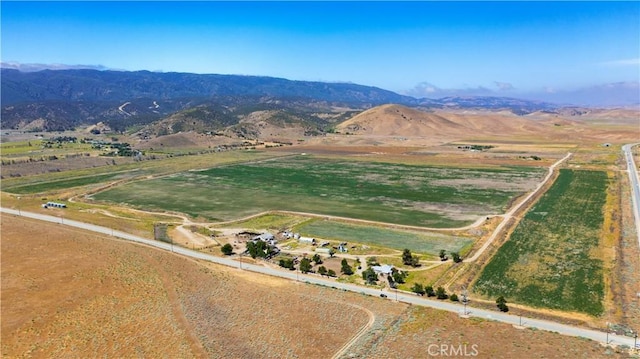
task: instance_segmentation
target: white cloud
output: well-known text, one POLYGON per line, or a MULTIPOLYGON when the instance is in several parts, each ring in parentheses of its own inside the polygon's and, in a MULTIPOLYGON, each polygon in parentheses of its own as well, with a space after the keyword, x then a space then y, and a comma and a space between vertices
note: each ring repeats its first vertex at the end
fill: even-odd
POLYGON ((448 89, 440 88, 428 82, 420 82, 413 88, 402 92, 405 94, 417 98, 425 98, 423 97, 432 98, 453 97, 460 96, 490 96, 495 95, 494 91, 485 87, 480 86, 476 87, 468 87, 456 89, 448 89))
POLYGON ((505 82, 494 81, 494 83, 498 88, 499 91, 509 91, 514 89, 514 87, 511 83, 505 82))
POLYGON ((34 72, 48 69, 53 70, 83 69, 104 70, 108 70, 108 68, 102 65, 78 65, 56 64, 23 63, 15 62, 1 62, 0 65, 1 68, 5 68, 18 70, 22 72, 34 72))
POLYGON ((630 59, 624 59, 609 61, 599 63, 600 66, 609 66, 613 67, 622 66, 640 66, 640 58, 634 58, 630 59))

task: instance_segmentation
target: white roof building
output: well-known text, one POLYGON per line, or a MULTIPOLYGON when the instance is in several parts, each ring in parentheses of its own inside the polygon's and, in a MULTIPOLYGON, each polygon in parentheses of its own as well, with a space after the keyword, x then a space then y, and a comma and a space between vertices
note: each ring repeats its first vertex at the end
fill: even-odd
POLYGON ((385 265, 387 264, 379 266, 373 266, 371 267, 374 271, 377 275, 384 274, 386 275, 391 274, 394 267, 390 265, 385 265))

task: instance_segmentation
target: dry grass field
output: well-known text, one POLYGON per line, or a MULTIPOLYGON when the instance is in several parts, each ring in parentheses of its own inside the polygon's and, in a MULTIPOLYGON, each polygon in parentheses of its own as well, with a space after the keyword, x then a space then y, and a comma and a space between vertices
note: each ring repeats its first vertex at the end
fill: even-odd
POLYGON ((564 337, 554 333, 527 329, 517 329, 509 325, 478 319, 463 319, 452 313, 432 310, 415 306, 410 308, 394 321, 392 326, 379 331, 372 342, 359 342, 354 346, 353 357, 360 358, 443 358, 448 357, 459 358, 468 357, 492 359, 497 358, 570 358, 574 359, 581 358, 587 359, 604 358, 623 358, 630 357, 627 352, 604 347, 599 344, 584 339, 564 337))
POLYGON ((316 358, 329 357, 358 331, 369 319, 368 312, 348 304, 355 301, 342 297, 344 293, 318 287, 306 286, 217 266, 200 265, 190 260, 152 249, 103 238, 82 232, 8 216, 2 216, 2 357, 163 357, 172 358, 205 357, 248 358, 267 357, 280 358, 289 357, 316 358))
POLYGON ((459 319, 456 315, 316 286, 301 284, 191 260, 153 249, 51 224, 5 215, 1 219, 2 242, 1 305, 1 353, 3 358, 98 357, 164 357, 168 358, 211 357, 238 358, 330 358, 368 322, 371 314, 375 317, 372 327, 343 352, 343 357, 376 358, 408 357, 427 358, 429 344, 476 344, 479 358, 620 358, 626 356, 593 342, 546 332, 515 329, 508 325, 485 321, 459 319))

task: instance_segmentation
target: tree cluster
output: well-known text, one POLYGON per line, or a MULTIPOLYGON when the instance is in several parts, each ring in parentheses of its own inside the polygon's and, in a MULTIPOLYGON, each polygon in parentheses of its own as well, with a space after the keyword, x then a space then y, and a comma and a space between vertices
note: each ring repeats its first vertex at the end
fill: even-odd
POLYGON ((280 259, 279 262, 280 267, 286 268, 290 270, 294 270, 295 268, 293 259, 289 258, 283 258, 285 259, 280 259))
POLYGON ((412 255, 411 251, 408 249, 404 249, 402 256, 403 264, 413 266, 411 267, 416 267, 420 266, 419 259, 419 257, 415 255, 412 255))
POLYGON ((318 269, 318 273, 322 276, 326 275, 330 277, 336 277, 336 274, 334 270, 332 269, 326 270, 328 269, 324 266, 320 266, 318 269))
MULTIPOLYGON (((450 252, 452 258, 455 263, 459 263, 462 262, 462 258, 458 252, 450 252)), ((448 257, 445 250, 443 249, 444 250, 440 250, 439 256, 441 261, 447 261, 448 259, 448 257)))
POLYGON ((369 268, 368 268, 362 272, 362 276, 365 281, 369 284, 374 284, 378 281, 378 276, 375 272, 370 266, 369 268))
POLYGON ((346 258, 341 260, 341 272, 346 275, 351 275, 354 273, 352 268, 348 263, 346 259, 346 258))
POLYGON ((304 257, 300 262, 299 268, 302 273, 307 273, 312 271, 312 267, 311 262, 308 258, 304 257))
POLYGON ((261 241, 248 241, 247 244, 247 251, 253 259, 258 258, 269 258, 275 254, 275 248, 265 242, 261 241))

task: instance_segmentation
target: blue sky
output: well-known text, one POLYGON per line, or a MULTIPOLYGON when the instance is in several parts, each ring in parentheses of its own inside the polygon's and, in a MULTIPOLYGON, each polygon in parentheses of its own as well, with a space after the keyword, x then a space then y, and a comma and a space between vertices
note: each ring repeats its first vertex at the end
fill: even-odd
POLYGON ((281 77, 297 80, 352 82, 420 96, 455 94, 491 94, 555 93, 619 82, 638 82, 640 77, 640 2, 325 2, 21 2, 1 1, 1 58, 3 62, 80 65, 99 65, 115 69, 258 75, 281 77))

